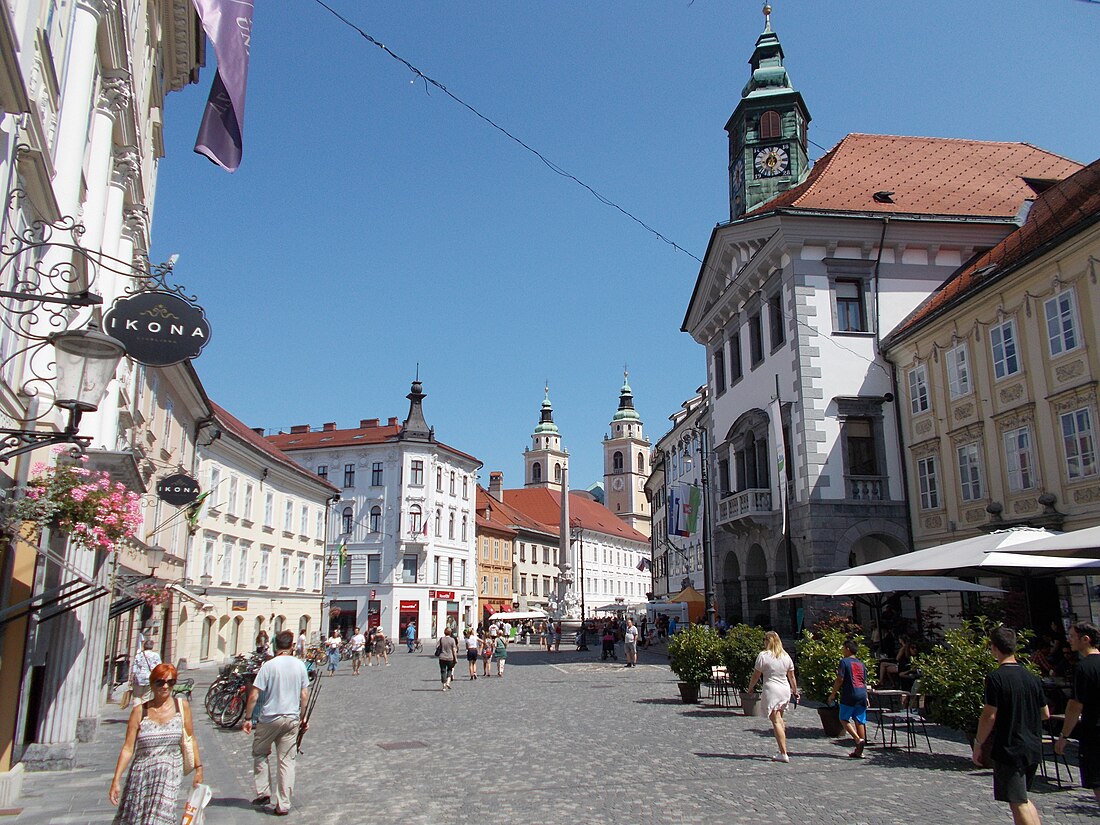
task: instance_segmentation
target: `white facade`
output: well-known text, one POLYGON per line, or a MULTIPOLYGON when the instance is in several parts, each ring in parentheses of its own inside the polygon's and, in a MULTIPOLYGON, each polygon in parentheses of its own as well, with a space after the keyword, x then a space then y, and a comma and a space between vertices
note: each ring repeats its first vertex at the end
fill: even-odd
POLYGON ((648 542, 609 535, 597 531, 582 528, 574 531, 574 542, 580 565, 575 575, 582 581, 586 614, 591 615, 601 607, 618 602, 632 604, 646 601, 651 588, 651 578, 648 570, 639 569, 642 558, 648 558, 650 550, 648 542))

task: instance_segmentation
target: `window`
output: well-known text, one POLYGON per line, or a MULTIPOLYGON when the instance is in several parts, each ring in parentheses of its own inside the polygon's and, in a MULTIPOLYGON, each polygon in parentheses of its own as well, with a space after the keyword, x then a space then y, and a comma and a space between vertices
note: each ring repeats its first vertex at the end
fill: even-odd
POLYGON ((538 581, 539 583, 538 576, 531 576, 531 591, 530 595, 535 596, 539 596, 538 581))
POLYGON ((383 462, 373 462, 371 474, 371 486, 383 486, 383 462))
POLYGON ((288 498, 285 504, 283 530, 286 532, 292 532, 293 514, 293 502, 288 498))
POLYGON ((468 517, 464 515, 462 519, 461 532, 461 541, 466 542, 468 538, 468 517))
POLYGON ((408 519, 409 525, 409 532, 414 535, 420 534, 424 526, 422 520, 422 511, 419 505, 412 505, 409 510, 409 515, 408 519))
POLYGON ((229 486, 227 510, 227 514, 237 516, 238 487, 239 481, 237 475, 231 475, 229 481, 229 486))
POLYGON ((520 541, 519 546, 519 559, 521 563, 526 562, 526 554, 525 550, 526 544, 520 541))
POLYGON ((1022 427, 1004 432, 1004 438, 1006 466, 1010 491, 1017 492, 1030 489, 1035 486, 1035 473, 1030 431, 1029 427, 1022 427))
POLYGON ((436 481, 436 492, 443 492, 443 473, 442 468, 437 468, 436 481))
POLYGON ((349 488, 354 487, 355 483, 355 465, 351 463, 344 465, 344 477, 343 488, 349 488))
POLYGON ((977 442, 958 447, 957 454, 960 477, 961 493, 963 501, 975 501, 982 498, 982 484, 980 462, 977 442))
POLYGON ((351 534, 353 530, 354 519, 353 514, 353 509, 350 507, 346 507, 342 509, 341 518, 341 534, 351 534))
POLYGON ((274 494, 270 492, 265 493, 264 512, 264 527, 273 528, 274 524, 273 520, 274 500, 274 494))
POLYGON ((455 532, 456 518, 454 513, 449 514, 448 535, 448 539, 453 540, 455 539, 455 532))
POLYGON ((785 327, 782 309, 782 291, 775 293, 768 301, 769 310, 770 342, 773 350, 782 345, 785 341, 785 327))
POLYGON ((468 499, 468 477, 463 476, 462 481, 462 495, 463 499, 468 499))
POLYGON ((754 367, 763 360, 763 350, 762 323, 760 314, 758 312, 749 317, 750 364, 754 367))
POLYGON ((242 513, 242 518, 247 521, 252 521, 253 508, 254 486, 250 483, 246 483, 244 489, 244 495, 242 513))
POLYGON ((280 588, 289 588, 290 562, 290 553, 284 553, 281 559, 280 582, 280 588))
POLYGON ((500 541, 494 538, 493 543, 493 562, 500 562, 500 541))
POLYGON ((540 462, 534 462, 532 465, 532 473, 531 478, 532 482, 541 482, 542 478, 542 468, 540 462))
POLYGON ((248 579, 249 544, 242 544, 239 557, 238 576, 238 583, 241 585, 248 585, 248 579))
POLYGON ((848 471, 850 475, 867 476, 873 476, 878 475, 878 468, 876 456, 873 423, 871 419, 863 418, 848 418, 845 423, 844 428, 847 447, 848 471))
POLYGON ((732 333, 729 339, 730 357, 730 381, 731 385, 740 380, 743 376, 741 337, 740 328, 732 333))
POLYGON ((207 539, 204 548, 201 576, 212 576, 213 569, 214 541, 211 539, 207 539))
POLYGON ((299 558, 297 563, 296 584, 297 589, 302 590, 305 586, 305 562, 303 558, 299 558))
POLYGON ((1078 344, 1077 323, 1074 293, 1072 289, 1061 292, 1044 303, 1050 352, 1053 357, 1076 348, 1078 344))
POLYGON ((562 479, 562 465, 559 463, 555 463, 554 472, 554 479, 555 483, 561 483, 562 479))
POLYGON ((713 359, 714 381, 716 395, 721 395, 726 390, 725 346, 724 341, 713 353, 713 359))
POLYGON ((624 462, 623 453, 620 451, 615 451, 613 455, 613 472, 618 473, 622 473, 624 468, 624 462))
POLYGON ((543 547, 543 563, 548 564, 550 563, 550 547, 543 547))
POLYGON ((230 582, 232 577, 233 545, 230 540, 224 540, 223 546, 221 576, 221 580, 226 583, 230 582))
POLYGON ((493 584, 492 593, 495 596, 501 594, 499 589, 500 585, 499 576, 494 576, 492 580, 492 586, 493 584))
POLYGON ((270 559, 271 548, 261 548, 260 558, 259 587, 269 587, 270 559))
POLYGON ((843 332, 860 332, 867 331, 863 300, 863 286, 860 280, 837 280, 834 285, 837 317, 837 330, 843 332))
POLYGON ((338 574, 338 584, 351 584, 351 579, 352 557, 345 552, 342 561, 337 551, 336 558, 339 565, 338 574))
POLYGON ((782 137, 781 117, 775 110, 770 110, 765 112, 761 115, 759 128, 760 132, 759 137, 762 140, 772 139, 782 137))
POLYGON ((640 474, 645 472, 645 458, 643 453, 640 451, 637 455, 637 470, 640 474))
POLYGON ((460 562, 460 571, 461 575, 460 582, 463 587, 467 586, 467 561, 463 558, 460 562))
POLYGON ((324 514, 322 510, 317 510, 315 514, 315 532, 314 537, 318 539, 324 539, 324 514))
POLYGON ((308 506, 302 505, 300 509, 299 531, 299 535, 304 536, 308 535, 308 506))
POLYGON ((323 479, 327 480, 328 476, 328 469, 327 465, 318 465, 316 471, 316 475, 323 479))
POLYGON ((437 538, 442 536, 441 524, 442 526, 441 512, 437 510, 434 517, 434 534, 437 538))
POLYGON ((1019 372, 1015 325, 1013 319, 1008 319, 1001 324, 990 328, 990 339, 995 375, 998 380, 1019 372))
POLYGON ((163 449, 170 450, 169 444, 171 435, 171 431, 174 414, 174 405, 171 399, 167 399, 165 405, 164 411, 163 444, 163 449))
POLYGON ((926 367, 922 364, 910 370, 908 374, 911 410, 914 415, 926 412, 930 409, 930 400, 926 367))
POLYGON ((322 583, 321 579, 322 575, 322 566, 320 560, 315 560, 313 567, 313 590, 318 591, 322 590, 322 583))
POLYGON ((417 557, 414 555, 408 555, 403 557, 402 572, 402 583, 415 583, 417 579, 417 557))
POLYGON ((1072 480, 1097 475, 1095 436, 1090 408, 1083 408, 1061 415, 1061 420, 1064 450, 1067 466, 1067 477, 1072 480))
POLYGON ((220 483, 220 468, 215 465, 210 468, 210 490, 214 497, 214 501, 210 506, 213 508, 219 507, 218 496, 222 494, 217 489, 220 483))
POLYGON ((946 358, 948 374, 949 391, 952 398, 957 398, 967 394, 971 391, 971 384, 969 376, 968 351, 966 344, 961 344, 946 352, 946 358))
POLYGON ((381 530, 381 509, 378 505, 372 507, 370 511, 369 521, 370 533, 379 533, 381 530))
POLYGON ((543 591, 544 595, 551 595, 551 581, 550 577, 543 577, 543 591))
POLYGON ((423 478, 424 470, 424 464, 423 460, 412 460, 411 465, 411 473, 410 484, 419 486, 423 486, 424 482, 423 478))
POLYGON ((520 595, 525 596, 527 595, 527 579, 525 575, 520 575, 520 595))
POLYGON ((452 497, 456 495, 456 473, 452 470, 450 474, 449 493, 452 497))

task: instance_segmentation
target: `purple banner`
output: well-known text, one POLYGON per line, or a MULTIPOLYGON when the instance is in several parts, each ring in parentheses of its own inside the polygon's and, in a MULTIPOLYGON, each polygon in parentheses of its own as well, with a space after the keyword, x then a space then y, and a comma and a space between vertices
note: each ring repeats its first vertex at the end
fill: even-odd
POLYGON ((217 68, 194 150, 228 171, 233 173, 240 166, 243 150, 243 125, 250 42, 254 5, 254 0, 193 0, 206 34, 214 46, 217 62, 217 68))

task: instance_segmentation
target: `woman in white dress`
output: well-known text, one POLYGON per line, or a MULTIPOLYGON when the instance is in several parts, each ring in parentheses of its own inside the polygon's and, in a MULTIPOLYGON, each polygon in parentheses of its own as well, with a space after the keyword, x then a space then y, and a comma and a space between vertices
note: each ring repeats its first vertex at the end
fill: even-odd
POLYGON ((765 650, 758 655, 747 690, 751 693, 759 680, 763 679, 761 703, 771 722, 778 747, 778 753, 773 757, 773 761, 786 763, 790 761, 788 754, 783 713, 794 696, 797 702, 799 695, 793 661, 784 649, 779 635, 773 631, 768 631, 765 635, 765 650))

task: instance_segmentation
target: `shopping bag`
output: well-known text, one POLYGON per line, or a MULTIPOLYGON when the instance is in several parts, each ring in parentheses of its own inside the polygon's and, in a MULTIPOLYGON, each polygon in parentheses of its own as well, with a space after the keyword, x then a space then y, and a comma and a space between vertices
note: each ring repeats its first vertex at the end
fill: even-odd
POLYGON ((212 790, 207 784, 199 784, 193 788, 185 806, 182 818, 181 825, 204 825, 205 819, 204 810, 212 797, 212 790))
POLYGON ((120 695, 118 701, 118 706, 124 709, 128 707, 132 699, 132 689, 127 685, 120 695))

